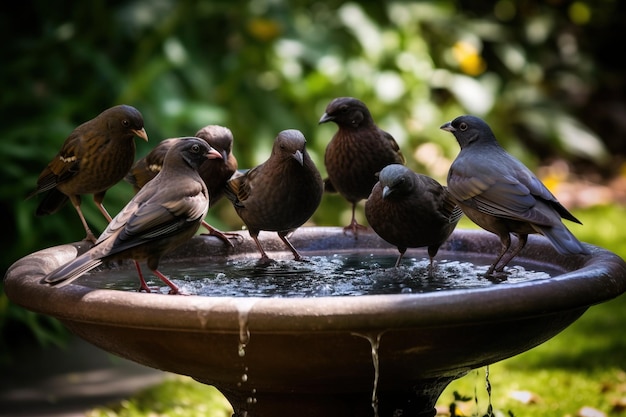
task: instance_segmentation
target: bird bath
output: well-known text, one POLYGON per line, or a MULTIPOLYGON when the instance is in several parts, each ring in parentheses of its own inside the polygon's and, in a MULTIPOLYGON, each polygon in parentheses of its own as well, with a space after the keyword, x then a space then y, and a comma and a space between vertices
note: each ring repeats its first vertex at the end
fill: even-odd
MULTIPOLYGON (((236 416, 435 416, 434 404, 448 383, 472 370, 518 354, 549 340, 581 316, 589 306, 612 299, 626 291, 626 262, 606 249, 590 246, 591 256, 560 256, 543 237, 531 236, 527 246, 514 262, 538 270, 551 270, 551 277, 516 283, 505 282, 474 289, 456 289, 408 294, 279 298, 275 297, 239 297, 177 296, 92 288, 81 284, 84 277, 63 288, 52 288, 39 283, 44 274, 75 257, 85 243, 67 244, 43 250, 19 259, 5 275, 5 291, 12 301, 30 310, 56 317, 77 335, 107 351, 154 368, 185 375, 218 388, 232 403, 236 416)), ((372 233, 359 234, 358 240, 343 233, 341 228, 302 227, 290 239, 304 256, 339 253, 364 254, 384 253, 396 256, 398 251, 372 233)), ((232 249, 213 237, 197 236, 162 261, 162 270, 228 256, 255 259, 260 255, 245 231, 232 249)), ((438 253, 436 260, 464 258, 481 265, 488 265, 501 245, 494 235, 480 230, 456 230, 438 253)), ((271 257, 290 259, 276 233, 261 233, 261 239, 271 257)), ((410 249, 405 257, 427 257, 426 250, 410 249)), ((118 268, 132 268, 132 262, 118 268)))

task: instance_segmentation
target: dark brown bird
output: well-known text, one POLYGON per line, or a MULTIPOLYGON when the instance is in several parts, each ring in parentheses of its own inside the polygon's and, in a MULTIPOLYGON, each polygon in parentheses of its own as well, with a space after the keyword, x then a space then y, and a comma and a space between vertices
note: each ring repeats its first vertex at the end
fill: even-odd
POLYGON ((78 126, 65 141, 60 151, 40 174, 37 183, 37 188, 27 198, 46 192, 35 213, 39 216, 55 213, 69 199, 76 210, 86 231, 86 240, 97 241, 88 225, 80 208, 82 194, 92 194, 95 204, 110 223, 111 217, 102 204, 106 191, 118 182, 122 180, 134 162, 136 146, 133 139, 136 135, 148 141, 141 113, 133 107, 126 105, 118 105, 104 111, 93 119, 78 126))
POLYGON ((260 231, 275 231, 283 242, 288 246, 297 261, 304 259, 288 240, 287 235, 306 222, 312 215, 320 204, 323 191, 323 182, 320 174, 306 150, 306 139, 300 131, 291 129, 281 131, 275 139, 270 157, 267 161, 229 180, 227 184, 226 195, 231 201, 236 211, 247 227, 261 254, 261 262, 266 262, 270 260, 259 241, 258 236, 260 231))
POLYGON ((209 199, 207 188, 197 171, 206 158, 221 158, 220 154, 214 150, 204 141, 197 138, 182 138, 166 154, 161 172, 141 189, 112 221, 90 250, 44 277, 42 282, 58 286, 67 285, 85 273, 107 261, 132 258, 136 263, 140 281, 140 289, 150 292, 137 262, 145 260, 151 271, 171 288, 170 294, 180 293, 178 287, 157 270, 161 256, 189 239, 196 233, 208 209, 209 199))
POLYGON ((450 168, 448 175, 448 189, 468 217, 480 227, 497 235, 500 239, 502 248, 496 259, 487 272, 488 276, 501 272, 504 268, 523 248, 527 241, 528 234, 538 233, 546 236, 560 254, 587 254, 588 250, 580 242, 562 223, 561 218, 581 224, 556 198, 534 174, 518 160, 506 152, 498 143, 490 127, 481 119, 474 116, 464 115, 442 125, 441 129, 452 132, 462 149, 450 168), (511 245, 510 233, 517 236, 518 244, 505 256, 511 245))
POLYGON ((367 220, 372 228, 381 238, 397 247, 400 253, 394 266, 398 267, 407 248, 427 247, 430 260, 430 272, 433 268, 433 260, 442 244, 446 241, 455 228, 463 213, 444 186, 431 177, 414 172, 402 164, 392 164, 385 167, 379 174, 379 180, 374 187, 365 204, 365 212, 367 220))
MULTIPOLYGON (((224 189, 227 181, 234 174, 238 167, 237 159, 232 152, 233 138, 232 132, 228 128, 217 125, 208 125, 199 130, 195 136, 205 140, 214 149, 222 155, 222 160, 206 160, 199 169, 199 173, 207 186, 210 197, 210 208, 224 196, 224 189)), ((178 139, 173 137, 162 141, 145 156, 135 163, 125 178, 133 187, 136 192, 140 189, 160 171, 163 163, 164 156, 169 149, 178 139)), ((203 220, 202 225, 208 230, 210 235, 214 235, 221 239, 228 244, 232 246, 228 236, 233 234, 221 232, 203 220)))
POLYGON ((360 100, 350 97, 341 97, 333 100, 329 103, 319 123, 336 122, 338 129, 327 146, 324 161, 328 176, 325 182, 325 189, 329 192, 337 192, 352 204, 352 219, 350 225, 344 227, 344 231, 351 230, 356 237, 358 229, 366 228, 358 223, 355 216, 356 207, 359 201, 367 199, 374 185, 377 181, 376 174, 389 164, 404 164, 405 160, 394 138, 376 125, 366 105, 360 100))

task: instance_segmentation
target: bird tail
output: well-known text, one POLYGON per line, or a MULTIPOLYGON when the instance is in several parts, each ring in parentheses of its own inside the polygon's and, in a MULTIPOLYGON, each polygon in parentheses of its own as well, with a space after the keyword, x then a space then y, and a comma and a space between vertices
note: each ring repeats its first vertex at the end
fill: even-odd
POLYGON ((553 226, 535 226, 538 232, 545 236, 548 239, 558 252, 565 255, 570 254, 590 254, 589 250, 569 231, 565 225, 561 224, 558 224, 553 226))
POLYGON ((54 286, 61 287, 69 284, 87 272, 102 264, 102 260, 98 258, 93 258, 90 252, 86 252, 73 260, 51 272, 43 278, 41 282, 49 284, 54 286))
MULTIPOLYGON (((36 213, 37 216, 43 216, 55 213, 64 205, 69 198, 64 194, 56 189, 51 189, 45 194, 43 198, 40 202, 37 208, 36 213)), ((31 194, 28 198, 29 198, 33 195, 31 194)))

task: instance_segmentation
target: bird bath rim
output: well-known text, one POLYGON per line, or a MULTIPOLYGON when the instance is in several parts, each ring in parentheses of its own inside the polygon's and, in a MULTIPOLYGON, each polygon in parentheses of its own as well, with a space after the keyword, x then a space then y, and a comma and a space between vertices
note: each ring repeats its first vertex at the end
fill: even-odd
MULTIPOLYGON (((335 296, 300 298, 178 296, 90 288, 80 284, 80 279, 60 289, 39 283, 44 274, 75 257, 85 246, 84 242, 57 246, 28 255, 12 265, 5 277, 5 290, 10 300, 23 307, 58 318, 75 333, 102 348, 145 365, 194 377, 201 382, 214 385, 230 400, 237 416, 371 416, 372 381, 376 381, 380 416, 394 415, 398 409, 408 416, 433 416, 435 402, 449 382, 476 368, 522 353, 553 337, 583 314, 589 306, 617 297, 626 290, 626 262, 606 249, 588 245, 591 255, 559 256, 544 237, 531 236, 526 247, 515 260, 519 264, 545 265, 563 272, 550 278, 470 289, 448 289, 438 292, 385 295, 335 296), (374 349, 379 362, 380 380, 374 377, 374 349), (237 343, 249 344, 243 356, 237 353, 237 343), (248 382, 242 383, 242 373, 248 382)), ((359 234, 357 240, 337 227, 301 227, 289 240, 305 256, 331 249, 356 252, 363 248, 397 254, 397 250, 372 232, 359 234)), ((245 231, 232 249, 214 237, 196 236, 161 262, 184 263, 201 256, 204 262, 212 256, 259 256, 252 240, 245 231)), ((471 253, 484 265, 492 261, 501 243, 493 234, 478 230, 457 229, 440 249, 436 259, 452 259, 455 253, 471 253)), ((275 233, 260 236, 269 256, 289 256, 275 233)), ((427 256, 426 250, 412 250, 406 255, 427 256)))
MULTIPOLYGON (((336 296, 282 298, 264 297, 211 297, 195 295, 176 297, 164 294, 132 292, 92 288, 80 285, 80 279, 63 288, 54 288, 38 283, 45 273, 70 260, 87 247, 85 241, 61 245, 38 251, 19 260, 10 267, 5 277, 6 291, 10 299, 25 308, 62 319, 67 319, 115 323, 128 325, 209 330, 232 330, 238 318, 230 313, 252 308, 255 316, 255 331, 340 330, 355 329, 354 317, 362 317, 367 328, 409 327, 480 321, 493 318, 495 313, 501 318, 526 314, 543 314, 588 306, 605 301, 626 291, 626 280, 606 277, 620 271, 626 275, 626 266, 622 259, 608 250, 586 244, 593 254, 566 257, 558 254, 543 237, 530 236, 528 247, 514 260, 521 264, 543 258, 543 263, 553 262, 563 270, 562 274, 546 279, 509 284, 505 283, 477 289, 448 289, 437 292, 384 295, 336 296), (151 315, 149 324, 144 318, 129 314, 129 310, 178 311, 181 315, 159 314, 151 315), (197 311, 208 311, 225 319, 207 322, 197 315, 197 311), (607 281, 600 289, 593 285, 599 278, 607 281), (67 311, 66 302, 72 302, 73 310, 67 311), (299 319, 295 320, 286 311, 293 311, 299 319), (388 315, 392 311, 402 319, 388 315), (440 314, 444 305, 446 314, 440 314)), ((494 235, 483 231, 457 229, 442 247, 436 259, 443 259, 457 251, 475 254, 487 264, 493 257, 493 246, 499 244, 494 235)), ((173 262, 182 263, 198 254, 202 256, 229 256, 230 250, 214 237, 197 236, 164 259, 162 263, 173 262), (184 252, 192 252, 191 256, 179 258, 184 252)), ((304 254, 319 253, 320 245, 315 243, 321 237, 329 237, 334 241, 354 239, 343 234, 343 229, 332 227, 302 227, 292 237, 294 244, 304 254)), ((362 246, 395 254, 395 248, 371 232, 359 234, 354 250, 362 246)), ((235 251, 258 257, 244 231, 242 240, 235 251)), ((261 235, 264 245, 276 249, 282 244, 277 238, 261 235)))

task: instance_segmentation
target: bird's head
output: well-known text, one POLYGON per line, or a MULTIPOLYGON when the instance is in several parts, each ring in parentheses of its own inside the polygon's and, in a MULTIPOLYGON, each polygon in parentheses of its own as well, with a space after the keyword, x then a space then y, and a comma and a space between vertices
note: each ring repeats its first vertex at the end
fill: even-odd
POLYGON ((485 121, 475 116, 469 115, 462 115, 449 122, 442 125, 440 129, 450 132, 454 135, 462 149, 474 143, 479 142, 486 143, 495 142, 495 137, 491 129, 485 121))
POLYGON ((233 135, 230 129, 219 125, 208 125, 198 131, 195 136, 204 140, 214 149, 221 154, 224 163, 227 163, 228 157, 232 150, 233 139, 233 135))
POLYGON ((119 129, 128 133, 141 138, 147 142, 148 141, 148 137, 144 127, 144 121, 141 113, 134 107, 127 105, 117 105, 106 110, 98 116, 106 120, 111 129, 119 129))
POLYGON ((182 137, 172 146, 165 156, 164 167, 179 158, 182 158, 188 165, 197 170, 207 159, 220 159, 222 158, 221 154, 214 149, 204 140, 196 137, 182 137))
POLYGON ((402 194, 408 192, 410 189, 412 184, 410 175, 413 174, 411 170, 405 166, 400 164, 390 164, 385 167, 379 172, 378 177, 380 184, 383 188, 382 193, 382 198, 387 199, 394 195, 402 194))
POLYGON ((303 165, 305 152, 306 140, 303 134, 299 130, 293 129, 288 129, 280 132, 276 138, 273 146, 272 155, 287 158, 293 158, 301 165, 303 165))
POLYGON ((372 122, 372 117, 366 105, 361 101, 355 98, 349 97, 339 97, 331 101, 319 121, 320 124, 332 121, 336 123, 339 127, 350 128, 357 128, 365 122, 372 122))

